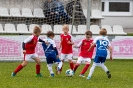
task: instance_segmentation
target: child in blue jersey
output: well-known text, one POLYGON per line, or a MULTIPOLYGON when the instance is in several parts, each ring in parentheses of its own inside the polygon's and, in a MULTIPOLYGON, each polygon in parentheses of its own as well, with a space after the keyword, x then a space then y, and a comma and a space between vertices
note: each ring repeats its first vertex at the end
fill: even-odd
POLYGON ((105 60, 106 62, 107 52, 107 48, 110 52, 110 60, 112 60, 112 48, 110 43, 108 39, 106 38, 107 32, 105 28, 102 28, 99 33, 101 35, 97 37, 96 37, 93 42, 93 43, 89 49, 88 52, 92 49, 92 47, 96 46, 96 56, 95 56, 93 64, 91 68, 90 69, 89 75, 88 75, 87 79, 89 80, 91 77, 93 73, 96 66, 98 66, 102 68, 106 73, 109 79, 110 77, 111 79, 111 73, 110 72, 104 64, 105 60))
POLYGON ((55 42, 53 39, 54 37, 54 33, 52 31, 48 31, 47 34, 47 39, 43 40, 45 41, 49 43, 49 44, 46 45, 45 43, 42 43, 43 48, 46 58, 47 66, 50 73, 50 76, 53 77, 54 77, 54 73, 52 68, 53 64, 54 63, 58 65, 57 70, 56 68, 58 75, 60 72, 61 67, 62 69, 62 62, 60 61, 58 53, 55 42))

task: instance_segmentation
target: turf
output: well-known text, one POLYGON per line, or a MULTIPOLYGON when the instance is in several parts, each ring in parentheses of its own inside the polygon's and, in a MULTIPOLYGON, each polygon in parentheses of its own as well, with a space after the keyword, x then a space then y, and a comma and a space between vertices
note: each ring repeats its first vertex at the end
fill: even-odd
MULTIPOLYGON (((67 63, 64 64, 63 71, 61 75, 58 75, 53 78, 51 78, 49 77, 49 73, 47 69, 46 64, 45 62, 42 62, 42 67, 41 71, 43 75, 43 77, 35 77, 35 63, 32 62, 27 65, 23 70, 18 73, 15 77, 11 77, 11 73, 16 67, 20 62, 0 62, 0 88, 133 88, 133 61, 131 60, 115 60, 112 62, 108 61, 107 60, 106 65, 111 72, 112 74, 112 78, 110 79, 108 79, 106 75, 102 69, 98 67, 96 68, 92 78, 91 80, 86 80, 86 78, 82 78, 78 76, 80 72, 84 65, 81 65, 78 69, 74 77, 69 77, 65 76, 65 72, 68 68, 69 70, 69 64, 67 63)), ((87 76, 89 71, 89 69, 85 75, 87 76)))

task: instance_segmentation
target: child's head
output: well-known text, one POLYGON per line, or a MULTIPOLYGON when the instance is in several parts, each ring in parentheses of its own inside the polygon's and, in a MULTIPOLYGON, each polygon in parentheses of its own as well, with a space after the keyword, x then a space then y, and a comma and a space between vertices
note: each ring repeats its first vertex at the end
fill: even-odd
POLYGON ((39 26, 35 26, 33 30, 33 34, 37 36, 39 36, 40 35, 42 30, 39 26))
POLYGON ((63 25, 62 29, 64 33, 64 34, 68 34, 69 30, 69 26, 65 24, 66 25, 63 25))
POLYGON ((47 33, 47 37, 48 37, 52 39, 53 39, 55 34, 53 33, 55 32, 49 31, 47 33))
POLYGON ((102 28, 99 33, 101 35, 106 36, 107 34, 107 30, 104 28, 102 28))
POLYGON ((88 31, 85 32, 86 38, 88 39, 92 38, 92 32, 88 30, 88 31))

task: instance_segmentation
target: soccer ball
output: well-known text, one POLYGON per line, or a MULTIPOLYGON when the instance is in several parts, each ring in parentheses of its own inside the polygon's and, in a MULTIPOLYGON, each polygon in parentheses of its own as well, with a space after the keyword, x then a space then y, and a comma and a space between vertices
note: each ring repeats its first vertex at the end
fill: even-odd
POLYGON ((72 77, 74 74, 73 70, 69 69, 67 71, 66 69, 66 74, 68 77, 72 77))

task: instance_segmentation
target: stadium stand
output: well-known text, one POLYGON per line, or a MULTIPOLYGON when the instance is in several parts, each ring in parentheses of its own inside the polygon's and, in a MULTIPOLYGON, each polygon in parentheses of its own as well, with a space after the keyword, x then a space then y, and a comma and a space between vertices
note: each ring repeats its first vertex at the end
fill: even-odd
POLYGON ((103 25, 102 28, 105 28, 107 30, 107 34, 112 35, 114 34, 110 25, 103 25))
POLYGON ((25 17, 34 17, 32 13, 31 9, 27 8, 22 8, 22 16, 25 17))
POLYGON ((34 16, 38 18, 44 18, 45 17, 42 9, 40 8, 35 8, 34 11, 34 16))
POLYGON ((51 26, 47 24, 43 24, 42 27, 42 33, 45 34, 48 32, 46 31, 53 31, 51 26))
POLYGON ((0 33, 6 33, 3 29, 3 27, 1 23, 0 25, 0 33))
POLYGON ((29 34, 31 32, 29 32, 26 24, 18 24, 17 27, 17 31, 18 33, 29 34))
POLYGON ((102 17, 102 12, 99 10, 92 10, 91 13, 91 17, 94 19, 103 19, 105 17, 102 17))
POLYGON ((54 25, 54 33, 57 34, 61 34, 62 32, 62 25, 54 25))
POLYGON ((99 34, 100 28, 98 25, 91 25, 90 28, 90 32, 91 30, 93 34, 99 34))
POLYGON ((10 15, 14 17, 22 17, 22 15, 20 13, 20 9, 18 8, 11 8, 10 11, 10 15))
POLYGON ((124 32, 122 26, 120 25, 114 25, 113 28, 113 33, 115 33, 117 35, 126 35, 128 34, 124 32))
POLYGON ((0 16, 5 17, 10 17, 9 12, 8 14, 8 9, 6 8, 0 8, 0 16))
POLYGON ((5 24, 5 28, 4 28, 7 34, 8 33, 18 33, 15 28, 15 25, 13 24, 5 24))
POLYGON ((86 30, 87 30, 87 26, 85 25, 78 25, 78 30, 79 32, 77 33, 81 34, 85 34, 86 30))

